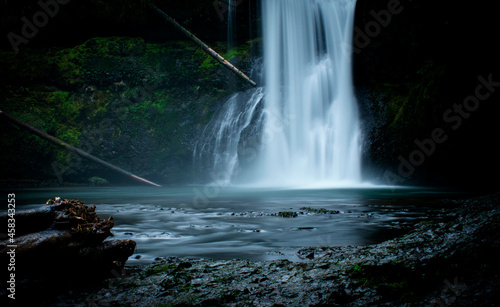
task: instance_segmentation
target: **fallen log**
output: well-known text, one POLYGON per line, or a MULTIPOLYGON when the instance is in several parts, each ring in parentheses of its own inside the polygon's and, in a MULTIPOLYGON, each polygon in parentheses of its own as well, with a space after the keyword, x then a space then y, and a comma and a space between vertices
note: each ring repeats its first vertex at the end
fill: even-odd
POLYGON ((67 230, 45 230, 29 234, 15 238, 15 245, 7 241, 0 242, 0 255, 4 257, 11 246, 16 246, 16 256, 38 255, 40 256, 49 251, 52 252, 57 252, 61 249, 65 249, 72 243, 74 247, 78 242, 73 241, 73 235, 71 231, 67 230))
POLYGON ((222 65, 228 69, 242 79, 254 87, 258 85, 246 75, 215 51, 181 25, 174 19, 168 15, 163 11, 154 5, 152 4, 152 8, 159 14, 184 34, 192 41, 213 58, 222 65))
POLYGON ((87 159, 95 162, 115 171, 131 178, 138 181, 157 187, 162 187, 155 183, 140 177, 109 163, 98 158, 82 150, 72 146, 59 139, 52 136, 22 121, 1 110, 0 111, 0 116, 2 116, 10 122, 36 135, 68 150, 68 151, 87 159))
POLYGON ((42 260, 47 265, 55 264, 60 265, 64 262, 74 262, 91 270, 98 271, 104 270, 108 272, 117 267, 122 267, 130 256, 134 253, 136 242, 132 240, 112 240, 93 245, 88 245, 77 239, 72 231, 64 230, 46 230, 26 235, 16 238, 15 245, 9 244, 5 241, 0 243, 0 259, 8 264, 8 251, 14 246, 16 246, 15 251, 17 259, 38 259, 34 266, 29 263, 23 263, 23 270, 28 271, 35 272, 39 270, 37 267, 42 260))
MULTIPOLYGON (((57 205, 51 206, 46 206, 36 209, 32 209, 20 211, 16 212, 15 218, 16 222, 16 229, 15 229, 17 237, 22 235, 40 231, 50 228, 54 221, 56 215, 57 205)), ((0 225, 7 225, 9 217, 7 212, 3 213, 0 213, 0 225)))
MULTIPOLYGON (((39 229, 47 225, 47 221, 51 220, 50 226, 36 232, 21 235, 17 232, 14 238, 0 242, 0 262, 8 262, 10 255, 9 251, 15 251, 15 256, 23 277, 28 278, 49 270, 53 274, 66 274, 65 268, 69 266, 84 273, 108 273, 112 270, 123 266, 128 258, 134 252, 136 244, 133 240, 113 240, 105 241, 109 236, 113 236, 111 230, 114 225, 114 218, 103 219, 97 215, 95 206, 88 207, 80 201, 57 198, 47 201, 47 206, 40 209, 16 212, 16 223, 29 220, 36 225, 38 216, 43 220, 40 225, 31 227, 34 229, 39 229)), ((0 221, 4 222, 8 219, 2 213, 0 221)))
POLYGON ((129 256, 130 256, 134 253, 136 245, 135 241, 127 239, 123 240, 116 240, 106 241, 96 246, 92 246, 86 247, 79 249, 79 256, 87 262, 92 263, 100 263, 112 265, 108 269, 118 268, 123 267, 129 256))

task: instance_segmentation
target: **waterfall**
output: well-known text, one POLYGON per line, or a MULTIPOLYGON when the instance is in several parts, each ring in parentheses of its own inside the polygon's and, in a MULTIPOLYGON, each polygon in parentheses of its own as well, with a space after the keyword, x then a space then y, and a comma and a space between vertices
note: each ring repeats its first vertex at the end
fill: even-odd
POLYGON ((224 103, 220 109, 216 111, 209 124, 205 127, 199 140, 195 147, 194 155, 195 169, 199 178, 214 182, 221 186, 225 186, 230 183, 233 176, 237 173, 240 166, 239 149, 241 139, 244 132, 256 118, 259 118, 258 111, 258 107, 261 102, 264 95, 262 88, 250 90, 246 92, 237 93, 232 96, 224 103))
POLYGON ((262 4, 263 23, 265 88, 266 103, 264 110, 266 121, 264 127, 267 137, 261 158, 259 181, 267 185, 300 185, 323 184, 329 185, 350 184, 358 184, 361 180, 361 162, 360 133, 357 104, 354 94, 352 79, 351 54, 355 4, 354 0, 264 0, 262 4))
POLYGON ((237 177, 250 183, 268 186, 321 186, 357 185, 361 183, 361 137, 357 106, 353 88, 351 55, 355 4, 355 0, 263 0, 262 5, 264 57, 264 87, 235 94, 222 105, 204 130, 196 146, 194 155, 195 169, 210 181, 225 185, 237 177), (243 152, 251 152, 247 157, 243 152))

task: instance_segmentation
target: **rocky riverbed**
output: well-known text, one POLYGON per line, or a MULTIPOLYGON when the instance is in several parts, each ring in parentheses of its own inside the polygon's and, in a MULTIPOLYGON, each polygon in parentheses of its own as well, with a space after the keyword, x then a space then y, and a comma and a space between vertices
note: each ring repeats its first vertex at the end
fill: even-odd
POLYGON ((460 201, 458 208, 452 211, 453 218, 448 222, 423 222, 403 236, 374 245, 360 246, 306 248, 296 251, 303 262, 294 262, 283 260, 256 262, 244 260, 206 260, 182 258, 159 258, 151 265, 143 267, 127 267, 120 271, 113 271, 109 279, 94 281, 76 289, 72 289, 47 300, 44 304, 54 306, 166 306, 178 305, 189 306, 363 306, 368 305, 391 306, 493 306, 500 303, 500 283, 498 257, 500 246, 499 232, 500 228, 499 193, 460 201))

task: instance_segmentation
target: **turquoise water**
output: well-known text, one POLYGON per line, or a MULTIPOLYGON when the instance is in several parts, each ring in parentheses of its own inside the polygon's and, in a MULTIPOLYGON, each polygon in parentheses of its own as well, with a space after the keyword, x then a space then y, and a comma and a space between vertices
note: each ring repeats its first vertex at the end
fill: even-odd
MULTIPOLYGON (((114 239, 134 239, 137 243, 137 250, 129 260, 129 264, 148 263, 158 257, 179 256, 183 257, 229 259, 235 258, 256 260, 279 259, 301 260, 296 253, 297 249, 310 246, 359 245, 374 244, 399 235, 409 230, 414 223, 429 219, 446 219, 448 211, 453 205, 452 199, 464 194, 436 189, 376 187, 323 189, 275 189, 240 187, 225 187, 214 185, 206 186, 162 187, 108 187, 23 189, 3 190, 3 194, 16 193, 17 210, 40 207, 47 199, 57 197, 82 200, 88 205, 95 204, 100 215, 104 217, 115 216, 114 239), (339 211, 339 214, 312 214, 300 209, 301 207, 322 208, 339 211), (294 211, 300 214, 294 218, 284 218, 276 215, 283 211, 294 211)), ((6 210, 6 204, 1 208, 6 210)))

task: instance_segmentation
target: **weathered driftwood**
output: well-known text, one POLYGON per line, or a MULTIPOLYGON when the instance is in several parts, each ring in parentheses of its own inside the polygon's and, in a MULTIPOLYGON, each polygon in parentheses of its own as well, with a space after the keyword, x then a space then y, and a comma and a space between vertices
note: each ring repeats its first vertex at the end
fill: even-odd
POLYGON ((168 15, 163 11, 154 5, 152 5, 152 8, 169 22, 176 28, 184 34, 204 51, 212 57, 218 62, 225 67, 242 79, 254 87, 258 85, 246 75, 219 54, 216 52, 197 37, 182 26, 174 19, 168 15))
MULTIPOLYGON (((72 261, 91 264, 95 263, 106 264, 110 267, 118 262, 123 265, 129 256, 133 254, 136 244, 134 240, 112 240, 90 245, 76 238, 74 232, 66 230, 46 230, 35 233, 28 234, 15 239, 15 247, 16 257, 20 257, 37 259, 44 258, 47 256, 53 259, 58 259, 63 257, 71 257, 72 261)), ((5 241, 0 243, 0 253, 4 258, 10 248, 8 242, 5 241)))
MULTIPOLYGON (((88 207, 78 200, 55 199, 47 201, 47 206, 36 210, 16 211, 16 227, 20 223, 25 224, 29 222, 33 224, 30 229, 39 229, 35 232, 21 235, 17 232, 13 242, 7 240, 0 242, 0 261, 8 262, 8 251, 14 248, 16 257, 22 264, 28 275, 35 274, 46 269, 38 266, 44 262, 44 266, 56 267, 68 264, 77 264, 81 268, 109 271, 124 264, 128 257, 133 254, 136 244, 133 240, 116 240, 104 241, 107 237, 112 236, 111 229, 114 225, 114 218, 102 219, 95 212, 96 206, 88 207), (36 259, 36 262, 21 260, 36 259), (41 222, 37 223, 39 217, 41 222)), ((8 217, 3 213, 0 217, 0 221, 6 222, 8 217)))
POLYGON ((0 242, 0 254, 4 254, 10 249, 9 246, 15 246, 16 254, 21 256, 29 253, 34 255, 48 251, 57 251, 66 248, 70 245, 76 245, 73 241, 73 232, 66 230, 46 230, 24 235, 20 237, 16 237, 13 244, 6 241, 0 242))
POLYGON ((96 246, 89 246, 79 249, 79 256, 89 262, 94 263, 106 263, 110 264, 114 267, 120 267, 124 265, 130 255, 132 255, 134 251, 136 246, 136 242, 132 240, 127 239, 123 240, 114 240, 106 241, 96 246))
POLYGON ((82 157, 95 162, 106 167, 124 175, 138 181, 151 185, 155 186, 160 187, 160 185, 140 177, 96 157, 78 148, 72 146, 59 139, 52 136, 20 120, 1 110, 0 111, 0 116, 2 116, 10 122, 38 136, 51 142, 64 148, 69 151, 82 157))
MULTIPOLYGON (((15 232, 16 237, 22 236, 22 235, 40 231, 45 230, 51 227, 53 223, 56 216, 57 205, 52 205, 50 206, 44 206, 40 208, 20 211, 17 211, 15 216, 16 224, 15 232)), ((7 212, 3 213, 0 213, 0 225, 7 225, 9 217, 7 212)))

